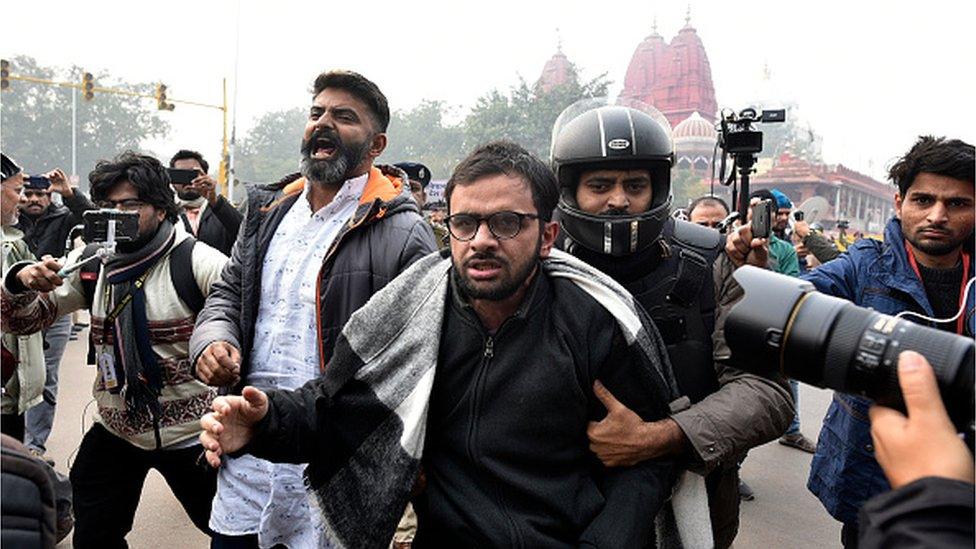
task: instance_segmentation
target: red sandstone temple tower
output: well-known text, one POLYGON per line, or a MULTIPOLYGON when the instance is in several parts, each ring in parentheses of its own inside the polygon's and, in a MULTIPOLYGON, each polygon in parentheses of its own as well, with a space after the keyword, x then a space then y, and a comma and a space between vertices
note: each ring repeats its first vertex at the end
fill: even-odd
POLYGON ((690 23, 690 14, 684 26, 669 44, 657 33, 656 22, 651 34, 639 45, 634 53, 626 74, 621 97, 628 99, 637 99, 654 107, 663 113, 673 128, 696 112, 709 123, 715 123, 718 109, 708 59, 703 43, 690 23))
POLYGON ((557 87, 571 82, 576 77, 576 69, 561 50, 561 39, 557 51, 547 62, 544 67, 537 84, 541 89, 543 93, 548 93, 557 87))

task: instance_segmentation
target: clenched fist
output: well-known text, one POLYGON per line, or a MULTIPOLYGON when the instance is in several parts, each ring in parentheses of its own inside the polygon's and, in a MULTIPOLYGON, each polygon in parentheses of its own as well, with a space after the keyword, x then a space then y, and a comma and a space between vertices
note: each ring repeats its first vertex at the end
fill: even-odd
POLYGON ((241 353, 235 346, 223 341, 218 341, 210 344, 198 358, 196 364, 197 377, 205 383, 214 386, 230 386, 240 382, 240 371, 241 353))

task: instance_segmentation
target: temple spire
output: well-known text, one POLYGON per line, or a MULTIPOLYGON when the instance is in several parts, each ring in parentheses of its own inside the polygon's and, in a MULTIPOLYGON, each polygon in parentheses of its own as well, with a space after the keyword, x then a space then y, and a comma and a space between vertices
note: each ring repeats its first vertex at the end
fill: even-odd
POLYGON ((687 6, 685 19, 686 27, 690 27, 691 11, 690 2, 687 6))

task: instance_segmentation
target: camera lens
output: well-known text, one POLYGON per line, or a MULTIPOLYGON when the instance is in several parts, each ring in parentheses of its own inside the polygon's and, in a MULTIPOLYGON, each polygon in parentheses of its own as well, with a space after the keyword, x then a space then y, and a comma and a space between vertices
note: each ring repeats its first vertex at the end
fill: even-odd
POLYGON ((973 421, 974 391, 974 343, 971 339, 858 307, 847 301, 815 292, 813 286, 800 280, 749 266, 738 269, 734 275, 746 292, 745 298, 732 309, 725 325, 725 337, 732 353, 731 362, 742 369, 766 376, 780 374, 815 386, 868 397, 881 404, 904 410, 904 405, 897 377, 897 363, 900 352, 907 350, 919 352, 931 363, 949 414, 959 428, 969 428, 973 421))

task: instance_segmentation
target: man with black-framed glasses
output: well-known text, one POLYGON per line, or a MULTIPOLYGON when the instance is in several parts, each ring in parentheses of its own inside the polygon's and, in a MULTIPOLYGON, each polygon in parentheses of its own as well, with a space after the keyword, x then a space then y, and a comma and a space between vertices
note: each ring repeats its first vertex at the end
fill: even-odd
POLYGON ((523 148, 511 142, 492 142, 477 149, 457 166, 446 188, 451 257, 431 253, 374 295, 349 321, 322 376, 293 391, 244 388, 241 396, 219 397, 202 423, 209 463, 219 465, 223 454, 242 452, 279 462, 309 462, 306 477, 330 546, 375 547, 386 545, 422 465, 425 480, 412 499, 418 518, 415 547, 643 547, 654 546, 654 518, 670 492, 674 477, 671 459, 649 460, 633 467, 605 468, 588 449, 586 422, 606 414, 593 388, 597 378, 646 419, 664 417, 676 390, 660 336, 629 294, 600 272, 552 248, 560 227, 551 218, 559 194, 551 170, 523 148))
POLYGON ((95 271, 77 270, 63 278, 58 274, 63 265, 74 264, 86 250, 74 250, 64 261, 47 257, 38 262, 16 262, 2 276, 2 326, 5 333, 30 334, 48 327, 59 317, 81 309, 89 309, 98 368, 92 393, 98 408, 94 424, 85 434, 70 472, 75 522, 74 547, 126 547, 125 537, 130 530, 146 476, 152 467, 161 473, 195 525, 206 534, 216 483, 216 474, 198 460, 202 450, 196 440, 199 429, 195 418, 205 411, 216 392, 195 378, 188 356, 188 345, 196 313, 187 301, 189 287, 205 297, 228 259, 223 254, 188 235, 176 221, 178 213, 166 169, 156 158, 127 152, 111 161, 100 161, 89 176, 96 205, 139 213, 138 236, 133 242, 117 242, 115 252, 95 271), (85 274, 94 274, 94 287, 86 284, 85 274), (177 278, 173 272, 189 271, 189 277, 177 278), (177 280, 188 280, 189 286, 178 285, 177 280), (178 263, 175 257, 182 257, 187 263, 178 263))

